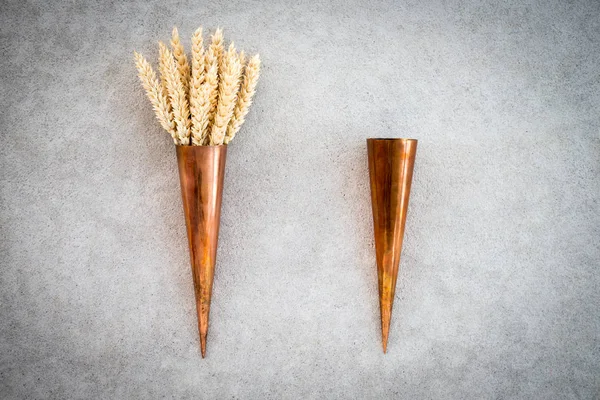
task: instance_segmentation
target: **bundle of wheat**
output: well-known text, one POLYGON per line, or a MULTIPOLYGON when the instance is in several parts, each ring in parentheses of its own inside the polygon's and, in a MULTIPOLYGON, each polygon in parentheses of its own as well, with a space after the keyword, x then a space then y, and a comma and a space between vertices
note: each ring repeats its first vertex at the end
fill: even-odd
POLYGON ((204 48, 202 28, 197 28, 192 37, 191 67, 176 27, 172 32, 171 50, 163 43, 159 41, 159 63, 160 81, 149 63, 140 53, 134 52, 139 77, 161 125, 172 137, 176 145, 218 145, 227 144, 233 139, 245 120, 255 92, 260 70, 260 59, 258 53, 247 62, 243 51, 238 54, 233 41, 225 51, 222 29, 217 29, 211 37, 211 42, 207 49, 204 48))

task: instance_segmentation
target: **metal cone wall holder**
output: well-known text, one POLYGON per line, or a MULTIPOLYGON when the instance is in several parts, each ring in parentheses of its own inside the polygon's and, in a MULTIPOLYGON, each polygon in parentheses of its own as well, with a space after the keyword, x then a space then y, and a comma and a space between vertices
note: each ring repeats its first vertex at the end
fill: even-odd
POLYGON ((211 299, 217 249, 223 185, 227 148, 226 144, 216 146, 176 146, 181 189, 189 245, 198 320, 202 357, 205 357, 211 299))
POLYGON ((378 276, 383 351, 386 352, 391 318, 403 239, 417 145, 417 139, 367 139, 371 194, 378 276))

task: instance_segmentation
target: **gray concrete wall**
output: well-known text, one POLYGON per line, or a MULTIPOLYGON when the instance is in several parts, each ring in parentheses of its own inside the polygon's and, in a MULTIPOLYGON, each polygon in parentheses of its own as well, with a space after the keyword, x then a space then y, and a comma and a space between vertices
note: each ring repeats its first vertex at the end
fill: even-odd
POLYGON ((600 3, 591 1, 332 2, 247 3, 243 2, 90 2, 6 1, 1 4, 0 291, 0 397, 7 399, 42 398, 274 398, 591 399, 600 397, 600 152, 599 119, 600 3), (200 359, 190 270, 173 143, 157 124, 139 84, 132 60, 134 48, 156 61, 158 40, 167 40, 174 24, 187 39, 199 24, 211 29, 221 25, 240 48, 261 54, 264 68, 255 102, 245 126, 230 147, 207 358, 200 359), (412 137, 420 140, 388 353, 382 355, 365 141, 366 137, 412 137))

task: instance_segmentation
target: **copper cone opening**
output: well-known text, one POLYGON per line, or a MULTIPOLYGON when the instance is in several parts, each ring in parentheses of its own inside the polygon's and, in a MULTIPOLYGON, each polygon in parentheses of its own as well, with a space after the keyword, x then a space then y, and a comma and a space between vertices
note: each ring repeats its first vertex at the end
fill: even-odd
POLYGON ((406 219, 409 198, 417 146, 417 139, 367 139, 372 206, 378 275, 383 351, 386 352, 391 318, 406 219))
POLYGON ((202 357, 205 358, 209 317, 217 249, 222 195, 227 146, 176 146, 181 189, 188 238, 196 304, 202 357))

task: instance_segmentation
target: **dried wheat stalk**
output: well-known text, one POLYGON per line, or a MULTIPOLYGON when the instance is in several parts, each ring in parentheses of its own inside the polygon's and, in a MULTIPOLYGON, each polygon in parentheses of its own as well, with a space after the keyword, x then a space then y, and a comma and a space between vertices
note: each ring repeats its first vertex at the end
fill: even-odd
POLYGON ((170 100, 176 125, 177 135, 181 144, 189 144, 190 131, 189 106, 184 87, 173 55, 163 42, 159 42, 161 61, 165 66, 166 82, 170 100))
MULTIPOLYGON (((168 100, 169 98, 167 86, 167 69, 166 71, 167 65, 168 57, 164 52, 163 47, 159 47, 159 64, 160 80, 163 93, 168 100)), ((171 105, 169 101, 169 107, 171 110, 171 105)))
POLYGON ((139 77, 154 110, 157 118, 161 125, 173 138, 176 144, 178 143, 178 138, 175 130, 175 126, 167 97, 164 94, 155 72, 152 68, 150 64, 141 54, 134 52, 135 59, 139 77))
POLYGON ((255 55, 250 60, 244 69, 244 74, 240 89, 237 98, 237 103, 235 107, 233 115, 229 123, 224 141, 227 145, 235 136, 244 122, 253 98, 260 73, 260 60, 259 55, 255 55))
MULTIPOLYGON (((209 65, 208 60, 205 64, 205 81, 202 86, 202 109, 204 113, 202 116, 202 129, 200 142, 204 145, 210 144, 209 133, 210 135, 210 125, 211 119, 214 119, 214 114, 211 114, 212 105, 211 102, 211 96, 216 96, 218 93, 218 66, 215 57, 209 65)), ((212 53, 212 49, 207 50, 207 61, 212 53)))
MULTIPOLYGON (((219 27, 212 36, 211 39, 211 44, 209 48, 209 55, 207 59, 207 65, 210 64, 216 63, 217 67, 217 81, 221 80, 223 56, 224 52, 224 43, 222 30, 219 27)), ((218 87, 213 87, 209 95, 211 106, 209 113, 209 124, 212 125, 214 118, 214 114, 216 110, 218 98, 218 87)))
POLYGON ((223 144, 228 124, 232 117, 237 98, 242 68, 239 57, 237 53, 233 41, 229 47, 228 51, 224 54, 222 68, 220 77, 219 88, 218 102, 216 110, 210 138, 211 145, 219 145, 223 144))
POLYGON ((194 33, 192 37, 192 73, 191 80, 194 81, 195 80, 200 86, 204 81, 205 67, 204 62, 205 58, 203 42, 203 30, 200 26, 194 33))
POLYGON ((206 140, 207 125, 209 120, 210 102, 208 96, 208 91, 204 90, 205 82, 205 57, 203 45, 202 28, 198 28, 195 32, 192 38, 192 74, 190 88, 190 107, 192 124, 191 129, 192 145, 203 145, 206 140))
POLYGON ((190 68, 185 51, 180 39, 178 31, 176 27, 174 27, 172 32, 172 36, 171 45, 173 49, 173 54, 177 62, 177 66, 186 95, 189 93, 190 73, 190 68))

